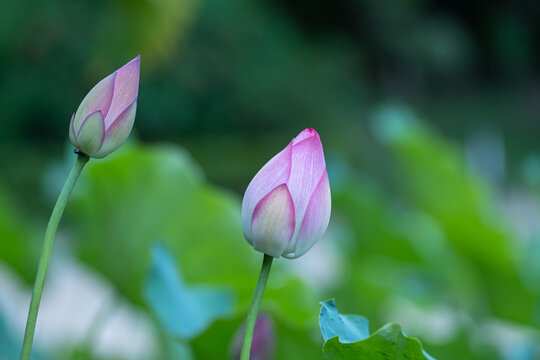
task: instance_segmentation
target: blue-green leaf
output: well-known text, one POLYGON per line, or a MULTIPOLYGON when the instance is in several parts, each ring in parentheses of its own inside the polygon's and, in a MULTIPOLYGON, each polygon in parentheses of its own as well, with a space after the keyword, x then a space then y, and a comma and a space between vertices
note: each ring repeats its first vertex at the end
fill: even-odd
POLYGON ((369 335, 369 321, 364 317, 356 315, 343 315, 339 313, 335 305, 335 301, 333 299, 322 303, 321 312, 319 320, 322 335, 325 341, 327 341, 331 338, 338 336, 341 343, 350 343, 367 338, 369 335))
POLYGON ((400 359, 413 360, 436 360, 425 352, 419 340, 406 336, 399 325, 395 323, 389 323, 369 336, 368 320, 360 316, 352 315, 340 315, 333 300, 322 303, 321 312, 319 320, 322 334, 325 341, 323 350, 326 358, 336 360, 347 360, 351 359, 360 360, 396 360, 400 359))
POLYGON ((184 283, 173 259, 163 245, 156 243, 152 250, 152 263, 146 283, 145 290, 145 296, 148 304, 166 330, 174 335, 183 339, 192 339, 207 329, 214 320, 231 315, 234 309, 235 297, 230 291, 209 286, 189 286, 184 283))

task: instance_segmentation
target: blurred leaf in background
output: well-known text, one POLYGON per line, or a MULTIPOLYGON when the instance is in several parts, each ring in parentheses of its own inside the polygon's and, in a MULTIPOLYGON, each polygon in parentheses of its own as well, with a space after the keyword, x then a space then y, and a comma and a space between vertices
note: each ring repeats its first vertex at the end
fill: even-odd
POLYGON ((152 248, 152 263, 145 288, 145 297, 150 307, 162 325, 170 335, 180 340, 190 340, 204 331, 216 319, 222 318, 232 315, 234 308, 234 293, 229 290, 215 288, 210 286, 202 287, 190 287, 184 284, 174 262, 165 247, 157 241, 152 248))

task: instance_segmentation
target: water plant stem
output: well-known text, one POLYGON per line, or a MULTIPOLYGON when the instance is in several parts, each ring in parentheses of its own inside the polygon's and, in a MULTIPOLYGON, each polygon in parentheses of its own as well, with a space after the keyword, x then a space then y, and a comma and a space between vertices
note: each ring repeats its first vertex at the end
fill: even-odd
POLYGON ((263 262, 257 284, 254 294, 247 317, 244 332, 240 360, 249 360, 251 349, 253 335, 256 321, 259 311, 264 292, 271 268, 273 257, 268 255, 264 254, 263 262))
POLYGON ((48 223, 45 235, 37 272, 36 278, 33 289, 27 320, 20 360, 28 360, 30 356, 36 324, 39 307, 53 244, 56 232, 61 218, 69 198, 75 186, 81 172, 85 165, 89 160, 88 156, 78 151, 76 161, 64 185, 55 205, 48 223))

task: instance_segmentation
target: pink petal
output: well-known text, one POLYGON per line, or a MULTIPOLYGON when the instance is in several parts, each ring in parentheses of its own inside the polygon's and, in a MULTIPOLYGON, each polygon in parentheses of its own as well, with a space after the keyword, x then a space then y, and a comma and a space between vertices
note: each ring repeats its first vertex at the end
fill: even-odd
POLYGON ((93 156, 95 152, 99 150, 103 142, 105 134, 103 116, 101 111, 96 111, 88 116, 83 122, 76 136, 77 141, 74 145, 89 156, 93 156))
POLYGON ((296 258, 306 253, 322 236, 326 230, 329 222, 331 210, 331 195, 329 181, 326 169, 321 177, 319 182, 310 200, 298 233, 296 239, 296 244, 294 252, 282 255, 287 258, 296 258))
POLYGON ((295 213, 293 201, 286 184, 281 184, 262 199, 256 206, 254 210, 251 226, 251 238, 253 247, 257 250, 266 254, 276 257, 280 257, 293 235, 295 227, 295 213))
POLYGON ((80 129, 82 123, 89 115, 99 111, 103 114, 106 115, 109 110, 113 97, 114 84, 116 75, 115 72, 105 78, 95 85, 85 97, 79 106, 75 115, 73 124, 74 132, 77 133, 80 129))
POLYGON ((121 113, 125 111, 127 107, 131 105, 138 95, 139 78, 140 70, 140 55, 115 72, 116 76, 114 83, 114 91, 110 108, 105 118, 105 128, 108 129, 121 113))
POLYGON ((295 137, 293 141, 293 145, 295 145, 300 142, 310 137, 317 136, 315 137, 319 138, 319 136, 317 132, 313 129, 311 128, 309 128, 304 130, 295 137))
POLYGON ((291 166, 292 140, 291 143, 264 165, 255 176, 247 187, 242 204, 242 227, 247 241, 251 243, 251 225, 253 212, 258 202, 277 186, 286 182, 289 176, 291 166))
POLYGON ((103 158, 117 149, 123 144, 129 135, 133 126, 135 118, 137 105, 137 99, 135 99, 131 105, 121 113, 117 119, 105 132, 105 137, 102 146, 94 155, 95 158, 103 158))
POLYGON ((294 145, 292 150, 291 171, 287 184, 290 190, 294 203, 296 211, 296 221, 299 226, 304 216, 306 209, 314 191, 322 175, 326 168, 322 145, 318 135, 309 137, 294 145))

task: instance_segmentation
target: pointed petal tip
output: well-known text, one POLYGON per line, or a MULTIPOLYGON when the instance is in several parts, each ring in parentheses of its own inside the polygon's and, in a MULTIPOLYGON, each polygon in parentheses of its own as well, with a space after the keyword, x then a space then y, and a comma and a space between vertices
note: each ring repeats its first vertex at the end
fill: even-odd
POLYGON ((301 132, 293 139, 294 145, 298 144, 298 143, 310 138, 315 137, 320 141, 320 137, 316 130, 312 128, 306 128, 301 132))
POLYGON ((140 72, 140 67, 139 58, 137 57, 115 72, 116 76, 114 80, 114 91, 112 100, 109 111, 106 115, 106 128, 109 128, 119 115, 135 101, 138 96, 140 72))
POLYGON ((115 74, 120 73, 128 73, 126 72, 133 73, 137 73, 137 77, 139 76, 140 68, 140 55, 137 56, 116 71, 115 74))
POLYGON ((140 67, 140 61, 141 55, 139 55, 137 56, 128 63, 128 64, 131 63, 137 63, 140 67))
POLYGON ((135 62, 140 63, 140 61, 141 55, 137 55, 137 56, 127 63, 126 65, 130 64, 135 62))

